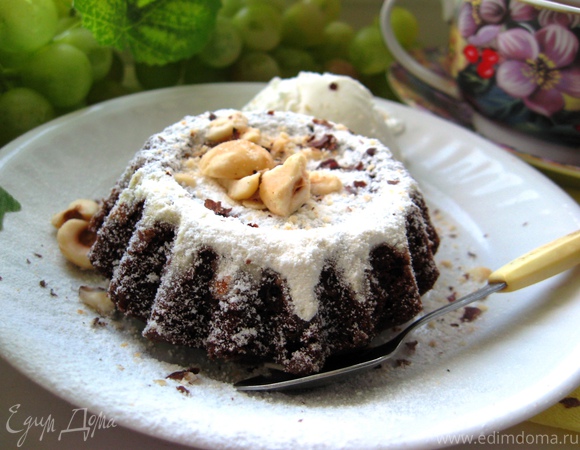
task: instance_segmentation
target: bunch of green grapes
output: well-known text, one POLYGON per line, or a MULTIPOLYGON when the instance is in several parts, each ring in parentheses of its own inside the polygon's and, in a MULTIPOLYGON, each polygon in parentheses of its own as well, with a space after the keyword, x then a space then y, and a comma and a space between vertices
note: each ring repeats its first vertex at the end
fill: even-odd
POLYGON ((90 32, 81 26, 80 19, 74 16, 71 0, 0 0, 0 146, 27 131, 61 114, 85 105, 90 91, 94 84, 105 78, 110 71, 113 63, 113 51, 98 44, 90 32))
MULTIPOLYGON (((29 130, 63 113, 140 89, 152 89, 182 84, 230 81, 268 81, 274 76, 293 77, 300 71, 332 72, 351 76, 360 80, 376 95, 393 98, 384 73, 393 59, 383 41, 377 19, 357 30, 341 18, 341 0, 222 0, 214 31, 207 45, 197 54, 187 60, 154 66, 136 62, 128 71, 118 54, 110 48, 100 45, 75 14, 71 0, 0 0, 0 146, 29 130)), ((402 44, 407 47, 414 45, 418 30, 416 19, 408 10, 397 6, 393 11, 391 25, 402 44)))
MULTIPOLYGON (((201 52, 187 61, 161 66, 136 65, 136 76, 142 87, 148 89, 175 85, 180 82, 195 83, 230 81, 268 81, 276 75, 285 78, 297 75, 299 71, 324 71, 347 75, 357 78, 376 94, 385 97, 392 97, 384 72, 394 59, 384 43, 377 19, 358 30, 341 18, 341 0, 223 0, 212 38, 201 52)), ((415 45, 418 33, 417 20, 410 11, 402 7, 395 7, 392 16, 392 25, 396 35, 404 46, 408 48, 415 45)))

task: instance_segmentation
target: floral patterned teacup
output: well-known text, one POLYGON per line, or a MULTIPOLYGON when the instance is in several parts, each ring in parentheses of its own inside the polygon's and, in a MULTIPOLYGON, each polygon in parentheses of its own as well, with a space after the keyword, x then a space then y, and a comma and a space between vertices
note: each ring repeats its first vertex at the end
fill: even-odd
POLYGON ((580 149, 580 7, 572 5, 570 0, 453 0, 454 11, 449 40, 449 77, 445 77, 428 70, 402 49, 388 26, 390 14, 396 0, 385 0, 381 14, 383 32, 387 45, 399 63, 425 83, 458 99, 465 100, 480 114, 502 125, 558 144, 580 149))

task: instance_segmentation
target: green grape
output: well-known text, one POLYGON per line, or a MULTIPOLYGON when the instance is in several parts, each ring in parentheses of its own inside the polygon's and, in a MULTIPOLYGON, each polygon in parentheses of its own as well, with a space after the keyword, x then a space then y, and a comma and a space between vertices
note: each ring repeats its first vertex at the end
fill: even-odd
POLYGON ((49 42, 56 30, 58 21, 58 15, 56 7, 53 0, 0 0, 0 49, 9 52, 31 52, 38 49, 49 42))
POLYGON ((0 146, 3 145, 22 134, 54 118, 55 114, 53 107, 47 99, 32 89, 24 88, 15 88, 6 92, 0 96, 0 122, 2 125, 0 128, 0 146))
POLYGON ((57 9, 60 18, 61 17, 71 17, 71 13, 73 12, 73 1, 71 0, 53 0, 57 9))
POLYGON ((92 84, 92 69, 90 61, 84 52, 71 45, 63 43, 51 43, 34 54, 22 67, 22 81, 24 86, 36 90, 47 98, 56 108, 68 108, 81 103, 89 91, 92 84))
POLYGON ((227 81, 227 73, 225 69, 221 69, 210 67, 201 62, 196 56, 184 62, 183 82, 186 84, 194 84, 216 82, 223 82, 227 81))
POLYGON ((364 75, 371 75, 384 72, 393 61, 393 57, 385 45, 382 36, 380 29, 374 25, 370 25, 360 29, 356 34, 350 46, 349 52, 350 56, 349 59, 358 72, 364 75))
POLYGON ((295 3, 285 10, 282 17, 282 42, 290 46, 294 46, 302 48, 312 47, 323 43, 324 39, 324 30, 326 23, 326 17, 320 8, 310 3, 295 3))
POLYGON ((359 74, 354 67, 349 61, 343 59, 337 58, 325 62, 324 67, 325 72, 333 73, 339 75, 345 75, 355 79, 359 79, 359 74))
POLYGON ((264 52, 250 52, 243 55, 233 66, 232 77, 234 81, 259 81, 266 82, 273 78, 273 77, 280 76, 280 69, 275 59, 270 55, 264 52))
POLYGON ((199 54, 200 60, 208 66, 218 68, 226 67, 232 64, 237 60, 241 53, 243 45, 241 37, 239 32, 236 28, 232 26, 232 20, 223 16, 217 16, 216 27, 208 43, 199 54))
POLYGON ((321 9, 325 15, 328 22, 338 20, 340 16, 341 12, 341 0, 301 0, 305 3, 309 3, 314 5, 321 9))
POLYGON ((272 55, 277 62, 280 69, 281 76, 284 78, 288 78, 296 76, 301 71, 310 71, 315 72, 320 70, 319 66, 312 55, 306 50, 280 46, 272 52, 272 55))
POLYGON ((393 32, 401 45, 406 48, 412 47, 416 42, 419 32, 419 27, 417 19, 412 12, 405 8, 401 7, 393 7, 391 14, 390 21, 393 32))
POLYGON ((287 6, 287 0, 242 0, 243 6, 256 5, 267 5, 276 8, 279 12, 283 12, 287 6))
POLYGON ((63 17, 59 18, 56 31, 55 29, 55 37, 66 31, 72 28, 81 26, 81 21, 79 17, 73 17, 69 16, 67 17, 63 17))
POLYGON ((74 27, 68 29, 54 38, 54 42, 70 44, 84 52, 88 57, 91 64, 93 81, 98 81, 104 78, 111 68, 113 58, 112 49, 101 45, 97 42, 92 33, 88 29, 81 27, 74 27))
POLYGON ((178 83, 181 76, 181 64, 178 62, 162 65, 149 65, 142 63, 135 63, 135 74, 142 88, 147 90, 168 87, 176 85, 178 83))
POLYGON ((314 50, 318 58, 324 61, 338 58, 347 59, 349 55, 349 47, 355 35, 354 28, 348 23, 340 21, 333 21, 326 25, 324 29, 324 41, 321 45, 317 46, 314 50))
POLYGON ((232 18, 244 5, 244 0, 222 0, 222 6, 219 11, 219 15, 232 18))
POLYGON ((246 47, 251 50, 266 51, 273 49, 279 44, 281 39, 282 15, 275 7, 267 4, 253 4, 244 7, 239 10, 232 19, 234 25, 239 31, 242 39, 246 47))
POLYGON ((19 52, 7 52, 0 49, 0 64, 1 68, 6 69, 17 69, 23 65, 27 61, 31 54, 19 52))

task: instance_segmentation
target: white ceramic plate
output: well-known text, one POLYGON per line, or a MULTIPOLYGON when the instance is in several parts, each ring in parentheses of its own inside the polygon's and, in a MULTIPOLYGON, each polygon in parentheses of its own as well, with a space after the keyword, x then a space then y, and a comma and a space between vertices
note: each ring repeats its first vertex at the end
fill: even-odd
MULTIPOLYGON (((143 342, 132 324, 105 319, 107 326, 91 325, 96 315, 78 301, 78 285, 95 283, 99 279, 65 264, 58 250, 49 217, 78 197, 103 197, 144 139, 184 116, 218 108, 242 106, 262 86, 254 84, 224 84, 177 88, 125 97, 63 117, 16 140, 0 151, 0 185, 22 203, 22 211, 6 215, 0 237, 0 354, 40 385, 75 404, 105 415, 120 424, 167 440, 204 448, 432 448, 446 445, 445 437, 491 432, 511 426, 554 404, 580 383, 580 272, 564 274, 515 294, 498 294, 485 302, 486 312, 474 323, 423 330, 419 335, 421 344, 402 367, 385 367, 342 384, 303 394, 240 394, 217 373, 202 371, 199 381, 187 387, 190 397, 179 392, 177 383, 164 377, 185 365, 206 364, 193 352, 175 352, 143 342)), ((429 204, 438 217, 443 243, 439 256, 461 271, 472 266, 496 267, 528 250, 580 227, 580 207, 565 193, 529 166, 470 132, 425 113, 377 99, 380 106, 405 121, 407 129, 399 138, 411 171, 422 184, 429 204)), ((443 278, 435 294, 468 288, 460 279, 443 278)))

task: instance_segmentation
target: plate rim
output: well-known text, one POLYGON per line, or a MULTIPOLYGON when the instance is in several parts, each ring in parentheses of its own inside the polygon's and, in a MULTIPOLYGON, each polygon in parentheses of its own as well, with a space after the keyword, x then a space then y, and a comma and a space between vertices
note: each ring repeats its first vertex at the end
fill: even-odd
MULTIPOLYGON (((69 123, 71 119, 80 120, 95 111, 108 108, 116 104, 110 102, 121 102, 121 100, 125 105, 128 99, 115 99, 57 119, 17 139, 0 150, 0 172, 3 167, 11 158, 15 157, 26 144, 42 135, 60 127, 64 123, 69 123)), ((138 103, 142 100, 148 97, 152 98, 161 95, 165 92, 175 92, 176 90, 193 91, 200 89, 206 89, 208 85, 197 85, 184 87, 163 89, 163 90, 144 93, 132 94, 136 97, 130 100, 138 103)), ((226 83, 228 88, 240 89, 248 85, 256 89, 263 85, 262 83, 226 83)), ((378 103, 384 107, 396 111, 407 107, 393 103, 383 99, 378 99, 378 103)), ((512 158, 496 145, 490 144, 497 149, 493 156, 507 163, 508 160, 503 158, 512 158)), ((556 192, 563 194, 562 198, 569 197, 566 193, 544 176, 538 173, 545 181, 552 184, 552 189, 556 192)), ((510 163, 521 164, 520 168, 525 167, 531 171, 533 171, 532 167, 527 167, 525 163, 514 158, 510 163)), ((49 389, 48 390, 74 403, 74 399, 64 397, 62 392, 49 389)), ((580 370, 575 381, 568 380, 570 385, 580 383, 580 370)), ((519 421, 519 419, 514 416, 514 421, 511 423, 503 423, 504 427, 519 421)), ((126 427, 142 432, 144 430, 124 424, 126 427)), ((419 118, 423 114, 428 114, 422 112, 413 110, 413 114, 419 114, 419 118)), ((16 366, 9 360, 8 362, 22 372, 22 367, 16 366)), ((433 120, 444 122, 442 119, 430 116, 433 120)), ((484 138, 474 135, 474 137, 486 142, 484 138)), ((25 371, 23 371, 29 379, 31 374, 25 371)), ((217 84, 220 88, 224 88, 224 84, 217 84)), ((458 126, 456 127, 463 131, 468 131, 458 126)), ((151 436, 160 437, 156 433, 151 436)), ((570 202, 576 203, 570 198, 570 202)), ((456 126, 446 122, 446 124, 456 126)), ((165 435, 163 439, 168 439, 165 435)), ((429 442, 428 445, 434 444, 429 442)))

